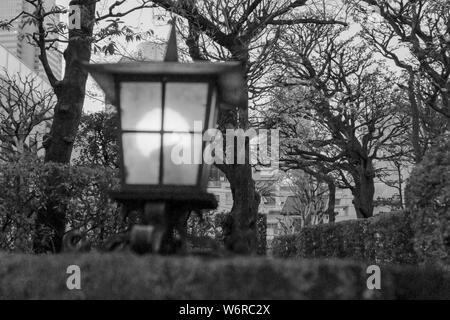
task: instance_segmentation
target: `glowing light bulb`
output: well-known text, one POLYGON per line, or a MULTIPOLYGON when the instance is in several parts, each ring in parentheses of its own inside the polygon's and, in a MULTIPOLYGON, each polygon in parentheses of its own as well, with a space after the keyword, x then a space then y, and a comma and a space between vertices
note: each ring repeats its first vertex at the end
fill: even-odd
MULTIPOLYGON (((147 156, 160 148, 160 140, 161 138, 159 134, 148 134, 145 133, 136 135, 136 144, 139 150, 143 155, 147 156)), ((148 112, 137 125, 136 129, 144 131, 150 128, 161 128, 161 117, 160 112, 153 110, 148 112)), ((169 108, 165 110, 165 116, 172 125, 177 128, 176 131, 189 131, 190 127, 185 118, 177 112, 169 108)), ((163 144, 164 148, 177 145, 179 143, 185 144, 185 135, 175 132, 164 135, 163 144)))

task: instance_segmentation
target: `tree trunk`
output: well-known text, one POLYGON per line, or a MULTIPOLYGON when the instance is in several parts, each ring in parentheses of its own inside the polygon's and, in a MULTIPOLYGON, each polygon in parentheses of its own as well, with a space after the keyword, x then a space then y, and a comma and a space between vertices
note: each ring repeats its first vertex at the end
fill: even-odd
POLYGON ((398 178, 398 189, 399 195, 400 207, 403 211, 405 209, 403 195, 403 182, 402 171, 402 167, 400 162, 396 163, 396 166, 398 178))
POLYGON ((47 195, 44 207, 38 210, 35 222, 35 226, 33 242, 33 251, 38 254, 47 253, 56 253, 61 252, 63 244, 62 240, 65 233, 66 223, 65 207, 61 202, 61 200, 70 196, 67 192, 68 189, 63 186, 62 178, 58 169, 54 167, 52 167, 47 176, 42 178, 46 179, 45 184, 46 188, 42 191, 47 195))
MULTIPOLYGON (((230 221, 227 222, 227 229, 224 233, 224 241, 228 250, 238 254, 256 254, 257 248, 257 223, 258 209, 260 201, 260 197, 256 190, 254 181, 252 175, 252 168, 249 161, 249 140, 246 138, 245 148, 246 156, 245 164, 238 164, 235 158, 235 164, 226 164, 217 166, 226 176, 230 183, 233 199, 233 204, 230 216, 230 221)), ((248 113, 247 109, 241 109, 239 119, 245 118, 245 113, 248 113)), ((247 124, 246 122, 243 129, 247 129, 247 124)), ((245 106, 248 103, 246 99, 245 106)), ((235 113, 232 117, 236 117, 235 113)))
POLYGON ((83 106, 85 98, 85 90, 88 73, 82 67, 81 62, 89 62, 91 57, 91 48, 95 15, 95 2, 88 0, 80 0, 76 3, 81 6, 81 30, 74 29, 69 32, 69 41, 68 46, 64 53, 64 58, 66 63, 64 79, 56 84, 55 91, 57 98, 57 102, 54 112, 54 117, 49 137, 46 142, 46 150, 45 161, 50 162, 69 163, 70 161, 74 141, 76 137, 82 113, 83 106))
POLYGON ((329 218, 329 222, 331 223, 335 222, 336 213, 335 213, 336 193, 336 189, 335 185, 333 181, 328 181, 327 183, 329 191, 328 203, 327 214, 329 218))
MULTIPOLYGON (((254 181, 252 175, 252 168, 250 164, 249 145, 248 139, 246 139, 245 148, 245 164, 235 164, 220 166, 229 181, 233 197, 233 205, 230 216, 232 220, 228 225, 230 229, 224 240, 228 250, 238 254, 257 254, 257 220, 260 197, 256 190, 254 181)), ((236 128, 240 128, 246 131, 249 127, 248 114, 248 88, 246 85, 242 90, 239 108, 231 124, 236 128)), ((244 45, 240 44, 232 50, 234 59, 241 62, 244 70, 248 70, 249 61, 248 48, 244 45)))
POLYGON ((329 193, 328 198, 328 204, 326 213, 329 219, 330 224, 331 223, 335 222, 335 218, 336 214, 335 210, 336 196, 336 188, 334 179, 330 176, 325 168, 321 167, 322 168, 318 169, 322 171, 315 171, 308 168, 303 168, 304 171, 314 177, 319 181, 323 182, 327 184, 329 193))
MULTIPOLYGON (((222 164, 216 165, 226 176, 229 182, 233 197, 233 206, 228 220, 225 225, 227 230, 224 230, 224 241, 228 250, 241 254, 256 254, 257 250, 257 220, 260 197, 255 188, 255 184, 252 177, 252 170, 248 156, 249 145, 247 140, 245 145, 246 151, 246 164, 241 165, 233 164, 222 164)), ((220 113, 218 122, 221 130, 232 127, 244 129, 248 129, 248 87, 242 88, 240 105, 236 105, 238 109, 220 113)), ((208 60, 201 53, 199 42, 200 32, 195 23, 189 22, 189 35, 186 43, 189 48, 189 53, 193 60, 199 61, 208 60)), ((241 62, 244 71, 249 69, 249 55, 248 44, 240 39, 236 38, 233 44, 226 48, 233 54, 233 60, 241 62)))
MULTIPOLYGON (((95 19, 95 2, 88 0, 77 0, 70 3, 79 5, 81 9, 81 30, 74 29, 69 31, 69 41, 68 46, 64 53, 66 63, 64 79, 53 86, 57 99, 57 103, 54 110, 54 116, 50 133, 44 144, 46 151, 45 162, 70 163, 74 141, 76 137, 82 113, 85 96, 85 90, 88 74, 82 67, 81 62, 89 62, 91 55, 91 44, 95 19)), ((38 211, 36 221, 36 232, 33 240, 34 252, 41 253, 50 251, 57 253, 62 250, 62 238, 65 232, 65 209, 50 199, 45 208, 38 211), (51 235, 48 239, 42 230, 49 230, 51 235)), ((56 189, 61 182, 57 172, 53 172, 49 180, 49 189, 56 189)))
POLYGON ((414 159, 415 163, 420 163, 422 159, 423 155, 422 148, 420 142, 420 113, 416 93, 415 78, 413 70, 411 71, 409 76, 408 85, 409 98, 411 107, 411 115, 412 125, 411 140, 414 152, 414 159))
POLYGON ((260 197, 255 188, 255 184, 252 177, 252 169, 250 165, 247 164, 243 165, 234 165, 230 170, 226 170, 226 176, 230 183, 233 199, 233 205, 230 216, 232 221, 228 224, 229 230, 224 239, 227 249, 238 254, 255 254, 257 247, 257 219, 260 197))
POLYGON ((373 216, 374 206, 374 195, 375 191, 374 176, 374 171, 372 163, 370 160, 367 160, 365 164, 360 164, 357 169, 357 173, 353 175, 355 182, 355 186, 352 191, 353 197, 354 197, 353 202, 356 213, 358 219, 364 219, 369 218, 373 216))

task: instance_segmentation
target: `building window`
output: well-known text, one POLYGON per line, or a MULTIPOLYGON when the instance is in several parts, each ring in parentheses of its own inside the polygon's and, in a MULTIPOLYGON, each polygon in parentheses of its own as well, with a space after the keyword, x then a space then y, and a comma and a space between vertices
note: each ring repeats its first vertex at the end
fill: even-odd
POLYGON ((221 185, 220 181, 210 181, 212 180, 208 181, 208 187, 211 188, 220 188, 221 186, 221 185))
POLYGON ((233 203, 233 198, 231 193, 227 193, 226 196, 226 205, 232 205, 233 203))
POLYGON ((211 181, 218 181, 220 180, 220 176, 218 168, 217 168, 213 166, 212 166, 210 171, 209 178, 208 180, 211 181))
POLYGON ((224 174, 218 168, 212 165, 208 179, 208 186, 211 187, 221 187, 221 182, 226 182, 226 178, 224 174))
POLYGON ((349 207, 347 207, 349 206, 345 207, 343 213, 345 217, 346 215, 346 218, 349 214, 349 207))
POLYGON ((268 229, 272 230, 275 235, 277 233, 278 225, 277 223, 268 223, 267 225, 267 229, 268 229))
POLYGON ((274 206, 276 203, 275 197, 267 196, 268 197, 264 197, 264 204, 271 206, 274 206))
POLYGON ((210 174, 208 178, 208 187, 210 187, 217 188, 221 186, 220 181, 220 173, 219 171, 215 166, 211 167, 210 174))

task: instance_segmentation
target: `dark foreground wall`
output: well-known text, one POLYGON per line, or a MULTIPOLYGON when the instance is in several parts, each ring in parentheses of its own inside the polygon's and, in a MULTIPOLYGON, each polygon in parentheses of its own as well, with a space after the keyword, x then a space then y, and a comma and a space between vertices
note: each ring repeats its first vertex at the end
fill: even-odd
POLYGON ((215 260, 209 260, 197 258, 173 258, 150 256, 145 257, 123 254, 106 255, 94 254, 49 256, 13 255, 0 254, 0 299, 204 299, 413 299, 418 298, 429 299, 433 298, 450 299, 450 276, 442 271, 419 269, 407 267, 381 267, 382 287, 380 291, 371 291, 367 289, 367 264, 361 263, 335 260, 321 261, 255 258, 235 258, 215 260), (66 286, 67 277, 66 270, 69 265, 78 265, 81 269, 81 290, 69 291, 66 286))

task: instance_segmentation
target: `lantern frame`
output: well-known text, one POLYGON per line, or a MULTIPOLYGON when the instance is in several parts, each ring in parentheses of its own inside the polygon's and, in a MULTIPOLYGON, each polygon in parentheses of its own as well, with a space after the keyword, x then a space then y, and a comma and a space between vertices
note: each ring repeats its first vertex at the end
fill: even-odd
POLYGON ((122 110, 120 100, 117 103, 120 125, 120 136, 119 140, 120 156, 121 184, 123 191, 147 191, 154 192, 159 189, 166 189, 167 193, 177 189, 181 192, 186 193, 202 191, 206 191, 207 183, 207 179, 206 175, 209 167, 202 160, 200 164, 191 164, 198 167, 195 184, 185 186, 176 184, 168 184, 164 183, 164 168, 165 163, 164 140, 164 135, 172 132, 164 129, 164 124, 167 93, 166 87, 167 83, 203 83, 208 85, 205 113, 203 121, 204 125, 201 132, 189 131, 177 131, 176 134, 187 134, 191 135, 202 134, 202 156, 207 143, 203 140, 203 135, 210 127, 212 123, 216 123, 217 117, 217 102, 213 102, 214 91, 216 84, 214 77, 200 77, 181 79, 175 76, 151 76, 119 76, 116 80, 117 90, 121 90, 119 85, 123 82, 132 83, 132 82, 161 83, 161 107, 162 113, 161 126, 161 130, 124 130, 122 127, 122 110), (159 149, 159 158, 160 156, 158 175, 158 184, 131 184, 126 182, 127 170, 124 159, 125 151, 122 138, 124 133, 149 133, 158 134, 161 142, 159 149))
MULTIPOLYGON (((206 145, 203 136, 206 130, 214 127, 220 109, 232 108, 238 103, 241 96, 240 92, 245 82, 242 73, 241 63, 235 62, 211 63, 145 62, 134 62, 132 63, 102 64, 85 64, 85 67, 105 92, 106 98, 117 108, 119 115, 119 128, 120 168, 121 190, 117 192, 112 192, 112 197, 122 202, 135 200, 150 201, 162 201, 190 203, 199 208, 214 208, 218 206, 214 195, 206 193, 209 165, 204 163, 203 155, 206 145), (164 153, 163 134, 172 132, 165 130, 164 125, 166 90, 167 83, 203 83, 208 84, 206 104, 204 118, 204 125, 201 132, 202 136, 201 164, 191 164, 199 167, 195 185, 164 184, 164 153), (124 82, 131 83, 147 82, 161 83, 161 99, 162 121, 160 130, 151 131, 145 130, 124 130, 122 126, 121 89, 120 85, 124 82), (160 135, 161 143, 159 147, 160 156, 158 184, 131 184, 126 182, 126 170, 124 158, 125 152, 123 141, 123 134, 128 132, 143 133, 156 133, 160 135), (216 97, 213 102, 214 93, 216 97)), ((176 133, 196 135, 201 133, 193 131, 182 131, 176 133)))

